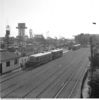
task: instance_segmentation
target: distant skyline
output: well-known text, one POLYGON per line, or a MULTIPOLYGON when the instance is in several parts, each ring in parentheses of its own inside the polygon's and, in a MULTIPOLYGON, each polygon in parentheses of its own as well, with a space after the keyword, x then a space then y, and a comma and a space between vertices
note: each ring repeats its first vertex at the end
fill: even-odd
POLYGON ((71 38, 76 35, 82 33, 89 33, 94 34, 92 33, 99 34, 99 0, 0 0, 0 37, 6 36, 5 35, 5 28, 7 24, 10 25, 11 31, 11 36, 15 36, 18 35, 18 32, 16 28, 19 22, 20 23, 26 23, 26 27, 27 25, 28 29, 26 29, 26 35, 29 35, 29 31, 30 27, 32 29, 34 34, 43 34, 46 38, 46 36, 55 37, 60 37, 71 38), (96 22, 96 25, 93 25, 92 22, 96 22))

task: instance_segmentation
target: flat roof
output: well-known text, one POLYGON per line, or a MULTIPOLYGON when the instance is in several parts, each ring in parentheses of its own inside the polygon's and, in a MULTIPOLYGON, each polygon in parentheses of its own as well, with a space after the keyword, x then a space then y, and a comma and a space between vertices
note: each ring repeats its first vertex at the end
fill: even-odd
POLYGON ((49 54, 51 54, 51 52, 43 52, 45 53, 40 53, 29 56, 32 57, 38 57, 43 56, 49 54))

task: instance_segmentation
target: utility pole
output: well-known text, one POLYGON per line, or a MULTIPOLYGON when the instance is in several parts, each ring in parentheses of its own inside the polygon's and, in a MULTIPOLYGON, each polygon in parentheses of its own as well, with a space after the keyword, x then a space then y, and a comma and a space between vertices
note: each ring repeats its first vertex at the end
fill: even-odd
POLYGON ((93 39, 91 35, 90 40, 90 47, 91 57, 90 61, 91 61, 90 65, 90 69, 91 73, 89 74, 91 74, 90 78, 92 79, 93 71, 93 39))
MULTIPOLYGON (((93 72, 94 70, 93 66, 94 68, 93 64, 94 54, 93 48, 94 50, 94 43, 93 45, 94 40, 93 42, 93 36, 91 36, 90 39, 90 47, 91 57, 90 61, 91 61, 90 65, 90 69, 91 73, 90 72, 91 76, 90 77, 92 81, 93 72)), ((96 22, 92 22, 93 25, 96 25, 96 22)))

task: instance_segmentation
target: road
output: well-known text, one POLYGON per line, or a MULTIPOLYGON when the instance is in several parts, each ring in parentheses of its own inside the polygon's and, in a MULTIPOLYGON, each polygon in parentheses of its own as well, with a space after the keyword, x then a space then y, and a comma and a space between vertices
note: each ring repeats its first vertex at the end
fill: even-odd
POLYGON ((87 68, 89 62, 88 59, 89 53, 89 49, 87 48, 81 48, 81 49, 74 51, 70 51, 64 54, 63 57, 61 57, 48 63, 41 66, 35 69, 26 71, 22 71, 18 73, 13 74, 13 75, 7 77, 11 77, 10 78, 4 77, 1 79, 4 80, 0 82, 0 89, 1 97, 4 98, 79 98, 80 96, 80 88, 82 80, 82 79, 87 68))

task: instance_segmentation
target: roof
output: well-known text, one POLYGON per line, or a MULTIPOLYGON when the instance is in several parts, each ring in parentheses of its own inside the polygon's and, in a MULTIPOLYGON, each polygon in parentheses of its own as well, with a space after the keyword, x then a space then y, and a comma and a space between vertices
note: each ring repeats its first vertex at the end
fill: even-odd
POLYGON ((50 50, 53 52, 62 51, 64 49, 56 49, 54 50, 50 50))
POLYGON ((38 57, 43 56, 49 54, 51 54, 51 52, 46 52, 44 53, 40 53, 29 56, 32 57, 38 57))
POLYGON ((7 50, 5 49, 0 48, 0 52, 3 52, 7 50))
POLYGON ((80 46, 80 44, 74 44, 76 45, 72 45, 75 46, 80 46))
POLYGON ((0 62, 2 62, 8 60, 14 59, 18 57, 19 57, 16 53, 12 52, 4 51, 0 51, 0 62))

